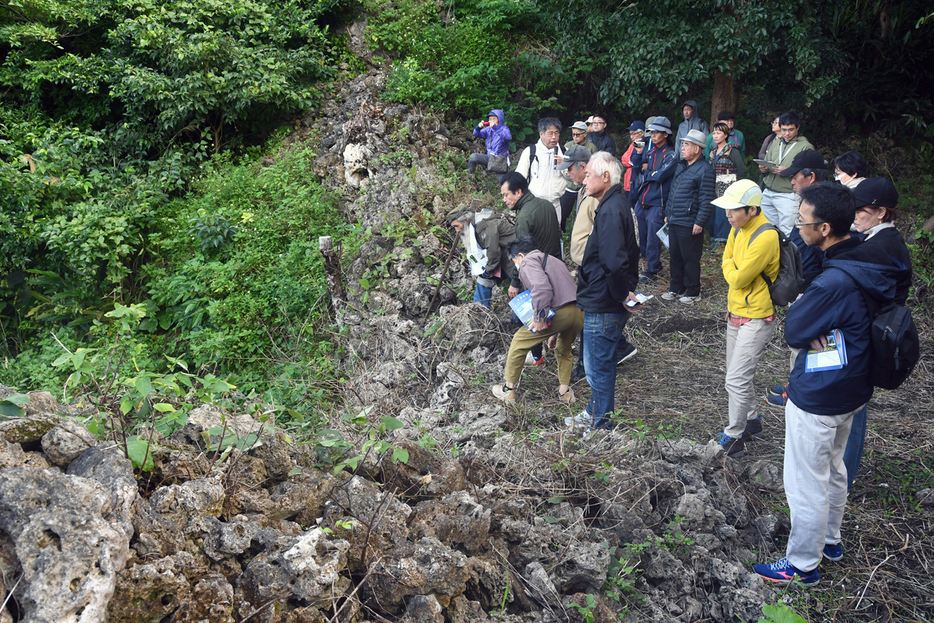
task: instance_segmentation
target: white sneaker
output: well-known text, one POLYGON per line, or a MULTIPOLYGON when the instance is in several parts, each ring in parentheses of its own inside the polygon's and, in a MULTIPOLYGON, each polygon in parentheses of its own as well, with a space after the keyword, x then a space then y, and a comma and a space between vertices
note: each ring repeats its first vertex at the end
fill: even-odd
POLYGON ((537 360, 534 357, 534 356, 530 350, 527 354, 525 361, 525 365, 532 366, 539 366, 544 365, 544 352, 541 359, 537 360))
POLYGON ((667 291, 661 295, 661 299, 668 301, 669 301, 673 300, 678 297, 677 293, 673 291, 667 291))
POLYGON ((697 301, 701 300, 701 295, 695 296, 683 296, 678 299, 680 303, 687 304, 692 304, 697 301))
POLYGON ((593 419, 585 410, 578 415, 573 417, 568 417, 564 418, 565 425, 570 428, 575 429, 588 429, 592 423, 593 419))

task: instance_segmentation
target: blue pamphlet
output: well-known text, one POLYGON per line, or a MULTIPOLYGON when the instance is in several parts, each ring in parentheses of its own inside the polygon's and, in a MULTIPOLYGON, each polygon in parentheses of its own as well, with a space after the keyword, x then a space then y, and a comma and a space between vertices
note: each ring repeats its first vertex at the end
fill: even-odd
POLYGON ((806 357, 806 373, 830 370, 842 369, 847 363, 847 359, 845 341, 842 332, 838 329, 834 329, 831 333, 827 335, 827 347, 821 350, 809 350, 806 357))
MULTIPOLYGON (((514 297, 509 303, 515 314, 524 324, 528 329, 534 333, 531 328, 531 323, 533 322, 534 312, 532 305, 531 292, 526 290, 514 297)), ((554 316, 554 310, 549 310, 548 320, 554 316)))

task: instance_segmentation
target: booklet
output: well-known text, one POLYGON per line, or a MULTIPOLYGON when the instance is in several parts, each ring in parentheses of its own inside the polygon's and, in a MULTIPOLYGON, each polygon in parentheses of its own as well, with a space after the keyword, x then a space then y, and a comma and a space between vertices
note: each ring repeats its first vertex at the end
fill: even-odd
POLYGON ((636 301, 627 301, 626 305, 630 307, 635 307, 636 305, 640 305, 644 303, 648 300, 654 298, 654 295, 646 295, 640 291, 633 294, 635 295, 636 301))
POLYGON ((669 233, 668 224, 666 223, 657 231, 657 235, 666 248, 670 248, 669 241, 669 233))
POLYGON ((780 165, 763 159, 754 159, 755 163, 768 169, 772 173, 776 173, 775 169, 780 165))
POLYGON ((831 333, 827 335, 827 347, 821 350, 809 350, 806 359, 806 373, 840 369, 844 367, 847 363, 847 358, 844 338, 842 332, 838 329, 834 329, 831 333))
MULTIPOLYGON (((531 328, 531 323, 533 322, 534 310, 532 305, 531 292, 528 289, 512 298, 509 303, 515 314, 524 324, 529 330, 535 333, 531 328)), ((548 320, 554 316, 554 310, 549 310, 548 320)))

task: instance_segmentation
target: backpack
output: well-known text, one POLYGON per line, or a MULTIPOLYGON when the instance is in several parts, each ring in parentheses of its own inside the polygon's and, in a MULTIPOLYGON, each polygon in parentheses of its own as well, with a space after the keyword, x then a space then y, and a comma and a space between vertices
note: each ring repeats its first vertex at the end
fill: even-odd
POLYGON ((525 177, 526 177, 527 184, 531 182, 531 178, 532 164, 538 159, 536 153, 536 143, 532 143, 529 147, 529 167, 528 172, 525 177))
POLYGON ((857 286, 862 294, 871 318, 870 337, 871 357, 870 376, 873 386, 885 389, 897 389, 909 376, 920 358, 920 344, 919 335, 908 308, 893 301, 881 304, 871 298, 856 278, 843 268, 834 266, 849 276, 857 286))
POLYGON ((773 228, 779 236, 780 258, 779 271, 773 284, 764 271, 759 274, 766 283, 773 303, 779 306, 786 306, 794 301, 803 290, 805 281, 800 251, 796 245, 776 227, 770 223, 766 223, 757 228, 751 236, 748 244, 751 246, 760 233, 773 228))

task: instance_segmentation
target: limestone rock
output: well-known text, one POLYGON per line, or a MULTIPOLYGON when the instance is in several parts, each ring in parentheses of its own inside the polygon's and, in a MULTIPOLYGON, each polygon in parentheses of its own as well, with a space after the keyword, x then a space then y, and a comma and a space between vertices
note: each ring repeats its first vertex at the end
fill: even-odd
POLYGON ((371 579, 364 588, 367 594, 389 612, 399 612, 409 597, 419 594, 432 594, 448 603, 451 598, 463 593, 468 579, 467 560, 464 554, 445 546, 435 539, 428 537, 420 540, 416 543, 402 542, 384 556, 374 567, 371 579))
POLYGON ((17 590, 18 601, 28 623, 87 623, 105 621, 105 609, 114 591, 118 574, 128 559, 129 536, 105 518, 114 510, 113 493, 95 481, 50 470, 43 471, 27 468, 10 468, 0 472, 0 528, 11 537, 22 571, 22 586, 17 590))
POLYGON ((82 423, 72 418, 64 418, 41 438, 42 450, 52 463, 62 467, 67 465, 87 449, 96 445, 97 441, 96 437, 88 431, 82 423))
POLYGON ((158 489, 150 498, 150 504, 153 509, 177 525, 185 525, 190 517, 197 515, 219 516, 222 510, 225 493, 222 485, 217 478, 199 478, 179 485, 172 485, 158 489))

